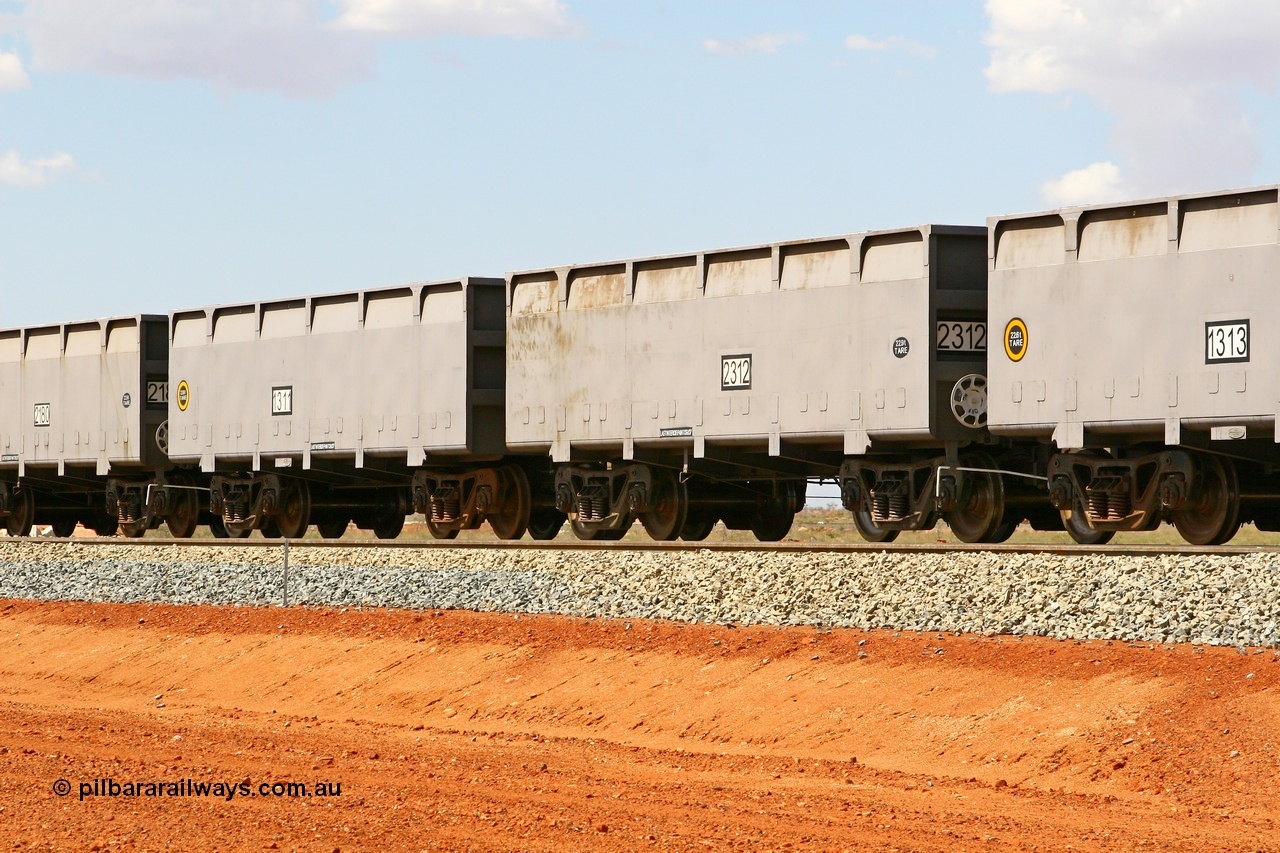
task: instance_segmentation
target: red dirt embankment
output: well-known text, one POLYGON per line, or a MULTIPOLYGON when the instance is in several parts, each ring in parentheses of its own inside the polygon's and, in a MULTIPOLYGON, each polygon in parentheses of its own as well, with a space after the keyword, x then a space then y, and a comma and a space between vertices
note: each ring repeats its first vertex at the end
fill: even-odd
POLYGON ((0 601, 0 826, 8 849, 546 850, 1126 850, 1280 850, 1280 809, 1273 788, 1280 775, 1280 666, 1274 653, 930 634, 700 626, 484 614, 64 604, 0 601), (276 782, 341 783, 341 796, 257 797, 259 784, 276 782), (160 796, 149 791, 218 781, 237 789, 235 797, 160 796), (144 796, 79 796, 96 779, 141 785, 144 796), (66 797, 53 793, 59 779, 71 785, 66 797))

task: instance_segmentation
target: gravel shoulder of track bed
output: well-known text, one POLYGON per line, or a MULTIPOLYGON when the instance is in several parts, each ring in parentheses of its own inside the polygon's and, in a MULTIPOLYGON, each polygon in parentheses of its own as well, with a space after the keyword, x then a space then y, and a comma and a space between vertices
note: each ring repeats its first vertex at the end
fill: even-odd
MULTIPOLYGON (((1273 554, 1119 556, 986 553, 981 552, 816 554, 749 552, 689 552, 295 548, 290 551, 287 589, 289 605, 458 609, 616 618, 647 618, 693 622, 871 628, 1268 647, 1280 645, 1280 559, 1273 554)), ((263 606, 282 604, 285 587, 282 548, 120 547, 96 545, 0 542, 0 598, 263 606)))

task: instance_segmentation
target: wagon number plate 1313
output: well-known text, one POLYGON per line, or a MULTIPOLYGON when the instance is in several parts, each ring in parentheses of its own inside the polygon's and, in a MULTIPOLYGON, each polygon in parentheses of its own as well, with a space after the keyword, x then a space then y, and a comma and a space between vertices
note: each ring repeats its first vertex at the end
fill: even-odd
POLYGON ((721 390, 739 390, 751 388, 751 354, 721 356, 721 390))
POLYGON ((985 322, 937 322, 937 347, 938 351, 963 352, 985 352, 987 348, 987 330, 985 322))
POLYGON ((1205 323, 1205 364, 1248 362, 1250 357, 1249 344, 1250 320, 1243 320, 1209 322, 1205 323))

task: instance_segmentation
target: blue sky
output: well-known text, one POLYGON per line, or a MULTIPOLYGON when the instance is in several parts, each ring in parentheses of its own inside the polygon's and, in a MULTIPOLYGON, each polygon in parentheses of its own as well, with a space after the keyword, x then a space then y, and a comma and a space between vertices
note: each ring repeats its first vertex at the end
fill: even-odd
POLYGON ((1280 181, 1275 83, 1280 73, 1280 5, 1266 0, 995 0, 987 2, 588 2, 581 0, 122 0, 0 0, 0 327, 348 289, 933 222, 982 225, 988 215, 1087 202, 1280 181))

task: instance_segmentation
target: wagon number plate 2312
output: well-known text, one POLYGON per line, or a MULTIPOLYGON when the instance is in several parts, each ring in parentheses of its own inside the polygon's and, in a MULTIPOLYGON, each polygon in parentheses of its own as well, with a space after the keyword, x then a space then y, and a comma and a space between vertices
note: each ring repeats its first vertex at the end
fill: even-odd
POLYGON ((1205 323, 1205 364, 1248 362, 1249 358, 1249 341, 1250 321, 1245 319, 1241 320, 1210 322, 1205 323))
POLYGON ((937 347, 938 351, 961 352, 985 352, 987 348, 987 331, 986 324, 982 322, 937 322, 937 347))
POLYGON ((721 390, 742 390, 751 388, 751 354, 721 356, 721 390))

